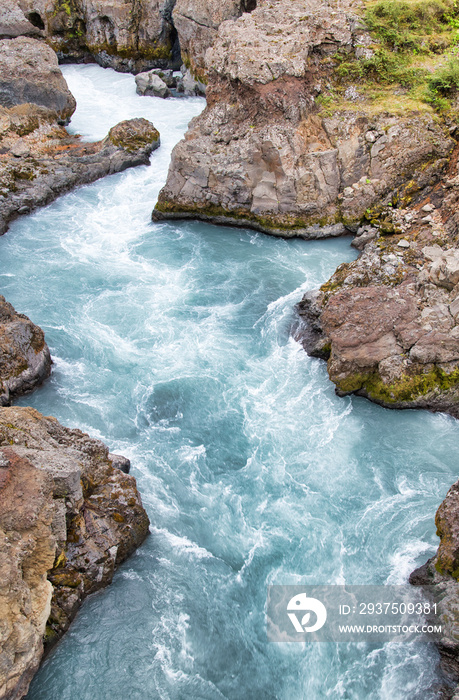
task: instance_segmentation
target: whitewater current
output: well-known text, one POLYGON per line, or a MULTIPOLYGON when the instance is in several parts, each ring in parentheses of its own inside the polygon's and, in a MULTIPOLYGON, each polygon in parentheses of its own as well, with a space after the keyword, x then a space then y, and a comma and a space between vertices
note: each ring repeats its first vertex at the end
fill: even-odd
POLYGON ((356 257, 348 238, 316 242, 284 240, 249 231, 189 222, 151 223, 150 214, 167 172, 171 149, 205 105, 201 98, 169 99, 136 96, 133 77, 94 66, 64 66, 64 74, 79 104, 69 128, 89 140, 101 138, 121 119, 147 116, 161 132, 162 147, 152 155, 150 166, 129 170, 76 190, 34 214, 17 220, 0 240, 0 289, 10 303, 44 329, 54 362, 52 377, 40 390, 20 401, 105 441, 112 451, 128 456, 152 524, 149 539, 116 573, 112 586, 86 601, 68 633, 46 660, 32 684, 27 700, 218 700, 426 699, 435 697, 437 651, 428 644, 278 644, 266 642, 266 596, 268 584, 368 584, 405 583, 410 572, 436 551, 434 513, 457 476, 458 422, 444 415, 415 411, 391 412, 356 397, 336 398, 323 362, 309 357, 290 335, 295 303, 309 290, 325 282, 339 263, 356 257))

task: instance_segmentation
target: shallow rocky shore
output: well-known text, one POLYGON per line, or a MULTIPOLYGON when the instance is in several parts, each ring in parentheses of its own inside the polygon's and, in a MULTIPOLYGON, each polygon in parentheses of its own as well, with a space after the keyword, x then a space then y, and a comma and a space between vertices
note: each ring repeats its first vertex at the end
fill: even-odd
POLYGON ((116 467, 124 459, 110 454, 106 446, 81 432, 62 427, 54 418, 43 416, 32 408, 0 408, 0 617, 2 621, 0 628, 1 663, 0 668, 0 699, 16 700, 24 696, 43 655, 44 643, 52 644, 65 632, 85 597, 110 583, 116 567, 138 547, 148 534, 149 521, 136 488, 136 480, 116 467))

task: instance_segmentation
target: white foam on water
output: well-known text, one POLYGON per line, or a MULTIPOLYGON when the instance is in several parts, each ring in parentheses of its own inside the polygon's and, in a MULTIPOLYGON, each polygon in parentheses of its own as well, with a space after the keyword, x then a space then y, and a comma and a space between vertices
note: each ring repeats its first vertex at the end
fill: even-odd
POLYGON ((355 256, 346 239, 314 242, 280 240, 257 233, 190 222, 151 224, 151 210, 168 171, 171 149, 205 104, 201 98, 163 100, 135 95, 134 77, 93 66, 64 66, 64 71, 79 104, 69 128, 89 139, 102 138, 118 120, 139 116, 149 118, 161 132, 161 148, 152 154, 151 163, 78 189, 29 217, 17 220, 0 242, 2 294, 44 328, 55 362, 54 374, 41 390, 21 401, 104 440, 111 450, 129 457, 152 523, 152 535, 116 576, 111 587, 85 604, 64 640, 51 655, 33 683, 29 700, 85 700, 167 698, 174 700, 208 698, 283 700, 338 698, 394 700, 429 696, 435 680, 436 650, 348 645, 267 644, 265 621, 267 584, 406 582, 409 572, 436 551, 434 512, 457 475, 455 456, 459 430, 454 420, 421 412, 390 412, 356 397, 337 398, 322 361, 310 358, 289 335, 296 303, 305 291, 324 283, 338 264, 355 256))

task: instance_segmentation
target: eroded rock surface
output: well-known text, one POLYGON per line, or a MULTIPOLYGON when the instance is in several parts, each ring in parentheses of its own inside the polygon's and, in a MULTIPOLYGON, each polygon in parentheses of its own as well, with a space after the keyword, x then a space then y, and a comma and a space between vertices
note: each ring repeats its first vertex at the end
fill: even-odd
POLYGON ((44 417, 32 408, 0 408, 0 620, 0 698, 11 700, 23 697, 43 655, 43 637, 49 643, 55 642, 68 627, 84 597, 108 584, 116 567, 144 540, 148 532, 149 521, 136 488, 135 478, 114 467, 106 446, 79 431, 64 428, 54 418, 44 417))
POLYGON ((434 178, 444 169, 454 144, 447 130, 430 114, 411 114, 398 118, 385 112, 374 114, 355 108, 328 116, 319 113, 315 98, 333 71, 331 56, 338 52, 355 55, 368 38, 350 3, 341 3, 338 7, 309 0, 280 0, 274 3, 261 0, 254 11, 221 23, 216 41, 206 52, 207 90, 207 109, 191 123, 187 136, 174 150, 167 182, 160 194, 153 218, 196 217, 221 223, 247 226, 285 236, 315 237, 324 233, 319 224, 330 234, 344 233, 346 226, 354 226, 369 207, 382 200, 388 201, 399 187, 412 180, 421 183, 434 178))
POLYGON ((298 307, 304 323, 296 334, 311 354, 327 358, 329 375, 340 394, 356 392, 386 406, 397 408, 418 407, 448 412, 459 418, 459 231, 457 210, 459 200, 458 153, 456 148, 444 179, 415 194, 411 206, 395 209, 382 206, 368 213, 367 225, 361 226, 354 243, 361 251, 360 257, 354 262, 340 266, 330 280, 317 291, 307 294, 298 307))
POLYGON ((69 135, 56 121, 56 113, 33 105, 20 105, 10 109, 0 108, 0 234, 5 232, 10 221, 19 215, 28 213, 37 207, 47 204, 63 193, 79 185, 92 182, 101 177, 141 164, 148 164, 150 155, 160 144, 159 134, 152 124, 143 118, 128 120, 114 127, 103 141, 94 143, 84 143, 77 137, 69 135))
MULTIPOLYGON (((410 583, 420 586, 433 586, 439 611, 439 616, 442 626, 442 637, 438 644, 441 660, 441 667, 451 685, 448 693, 448 688, 444 688, 444 698, 456 698, 452 685, 459 683, 459 611, 457 602, 459 598, 459 481, 450 488, 445 499, 440 506, 436 515, 435 521, 440 542, 436 555, 425 564, 411 574, 410 583)), ((459 686, 455 691, 459 695, 459 686)))
POLYGON ((173 21, 178 33, 182 57, 187 65, 191 66, 194 75, 203 78, 206 73, 205 55, 208 48, 212 46, 217 36, 218 28, 224 21, 237 18, 245 12, 249 12, 255 8, 257 0, 177 0, 173 12, 173 21))
POLYGON ((56 52, 63 58, 74 61, 94 59, 103 66, 109 66, 118 70, 136 72, 156 66, 163 67, 175 62, 179 67, 180 58, 176 31, 172 23, 171 15, 175 0, 72 0, 12 0, 7 4, 12 8, 0 15, 0 29, 3 18, 3 36, 12 36, 36 33, 46 38, 56 52))
POLYGON ((0 295, 0 406, 8 405, 13 398, 31 391, 45 380, 49 376, 51 369, 51 360, 49 350, 46 344, 43 331, 29 320, 27 316, 16 313, 12 305, 5 301, 4 297, 0 295))
POLYGON ((58 66, 58 60, 54 51, 45 44, 29 37, 22 37, 0 40, 0 106, 9 107, 25 103, 33 103, 52 110, 56 112, 60 120, 67 122, 75 110, 76 103, 58 66))

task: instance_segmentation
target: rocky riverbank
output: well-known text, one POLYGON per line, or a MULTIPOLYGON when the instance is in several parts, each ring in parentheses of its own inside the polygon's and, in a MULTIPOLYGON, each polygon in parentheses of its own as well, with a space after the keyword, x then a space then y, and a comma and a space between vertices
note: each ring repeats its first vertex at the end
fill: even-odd
POLYGON ((1 408, 0 413, 0 542, 1 560, 0 615, 2 622, 0 630, 1 665, 0 670, 0 699, 16 700, 24 696, 43 655, 44 643, 52 644, 65 632, 86 596, 111 582, 115 568, 139 546, 148 534, 149 521, 136 488, 135 479, 116 467, 124 459, 109 454, 106 446, 81 432, 63 427, 53 418, 43 416, 31 408, 1 408))
POLYGON ((451 687, 445 687, 443 691, 442 700, 456 700, 459 695, 459 688, 452 690, 452 685, 459 683, 459 623, 457 605, 459 594, 459 482, 456 482, 450 489, 445 499, 440 506, 437 512, 435 521, 440 539, 440 544, 436 555, 425 564, 413 572, 410 577, 411 585, 434 587, 442 628, 442 636, 438 644, 441 657, 441 667, 451 687))
POLYGON ((5 232, 10 221, 19 215, 29 213, 37 207, 47 204, 63 193, 79 185, 89 183, 103 176, 121 171, 129 167, 148 163, 151 152, 160 145, 159 132, 145 119, 128 120, 114 127, 103 141, 95 143, 85 143, 75 136, 70 136, 60 123, 69 119, 75 108, 75 102, 60 71, 55 53, 39 40, 21 37, 17 39, 0 41, 0 65, 10 66, 2 74, 0 94, 0 234, 5 232), (28 80, 17 79, 24 74, 28 74, 28 80), (29 66, 32 62, 34 67, 30 73, 29 66))
MULTIPOLYGON (((111 582, 115 568, 139 546, 148 533, 149 522, 133 477, 127 475, 129 461, 108 451, 108 447, 77 430, 66 429, 55 420, 28 408, 0 408, 0 659, 0 698, 11 700, 23 698, 42 657, 45 644, 48 648, 66 631, 85 597, 111 582)), ((10 220, 50 201, 71 188, 134 165, 148 163, 150 153, 159 146, 159 133, 146 119, 131 119, 112 128, 103 142, 88 144, 68 135, 62 124, 68 121, 76 106, 58 66, 57 58, 51 48, 31 37, 0 41, 0 234, 5 232, 10 220)), ((0 406, 6 406, 16 397, 35 388, 50 375, 51 359, 42 331, 0 296, 0 406)))
MULTIPOLYGON (((154 218, 194 218, 252 228, 277 235, 312 238, 353 232, 360 257, 355 262, 340 266, 330 281, 301 300, 295 335, 311 354, 327 359, 329 374, 339 394, 357 393, 390 408, 426 408, 459 416, 459 183, 456 100, 459 82, 447 71, 456 13, 452 3, 434 17, 422 36, 414 34, 415 22, 406 18, 403 37, 382 32, 383 20, 395 27, 389 2, 371 22, 363 20, 362 4, 295 0, 253 1, 141 0, 134 5, 119 1, 101 7, 91 2, 24 0, 0 11, 0 36, 25 35, 49 41, 62 60, 95 60, 105 66, 137 72, 153 67, 178 67, 182 60, 207 86, 207 109, 192 123, 184 141, 175 148, 168 178, 154 213, 154 218), (424 69, 419 53, 427 56, 424 69)), ((10 219, 47 202, 70 187, 144 161, 158 140, 150 124, 124 124, 99 144, 84 144, 66 134, 61 125, 72 113, 72 100, 59 83, 57 61, 44 44, 30 38, 1 42, 0 57, 8 67, 16 40, 32 59, 40 54, 52 79, 37 79, 59 94, 54 103, 44 102, 27 82, 18 84, 16 67, 9 75, 0 117, 0 229, 4 231, 10 219)), ((47 632, 50 639, 65 629, 83 595, 93 589, 94 578, 109 581, 116 538, 105 541, 102 573, 82 573, 80 566, 94 546, 83 537, 94 527, 93 518, 129 519, 129 512, 105 513, 112 476, 93 492, 82 478, 82 507, 78 493, 69 502, 71 540, 79 546, 62 545, 62 528, 48 534, 53 508, 67 503, 31 458, 14 446, 23 433, 6 432, 5 488, 19 488, 8 474, 27 474, 33 498, 39 493, 31 519, 38 524, 37 549, 42 568, 30 577, 40 585, 29 594, 21 581, 10 585, 28 600, 41 600, 30 619, 33 629, 22 633, 40 651, 39 637, 49 610, 50 589, 42 577, 53 566, 50 578, 55 590, 47 632)), ((412 583, 433 583, 444 590, 447 633, 440 647, 450 677, 459 677, 454 610, 457 597, 457 483, 436 515, 441 542, 438 555, 412 577, 412 583)), ((27 686, 41 652, 27 656, 24 646, 22 671, 8 667, 20 679, 18 694, 27 686)), ((29 414, 44 443, 62 428, 29 414)), ((29 522, 18 519, 16 527, 28 532, 29 522)), ((14 415, 9 431, 23 418, 14 415)))

